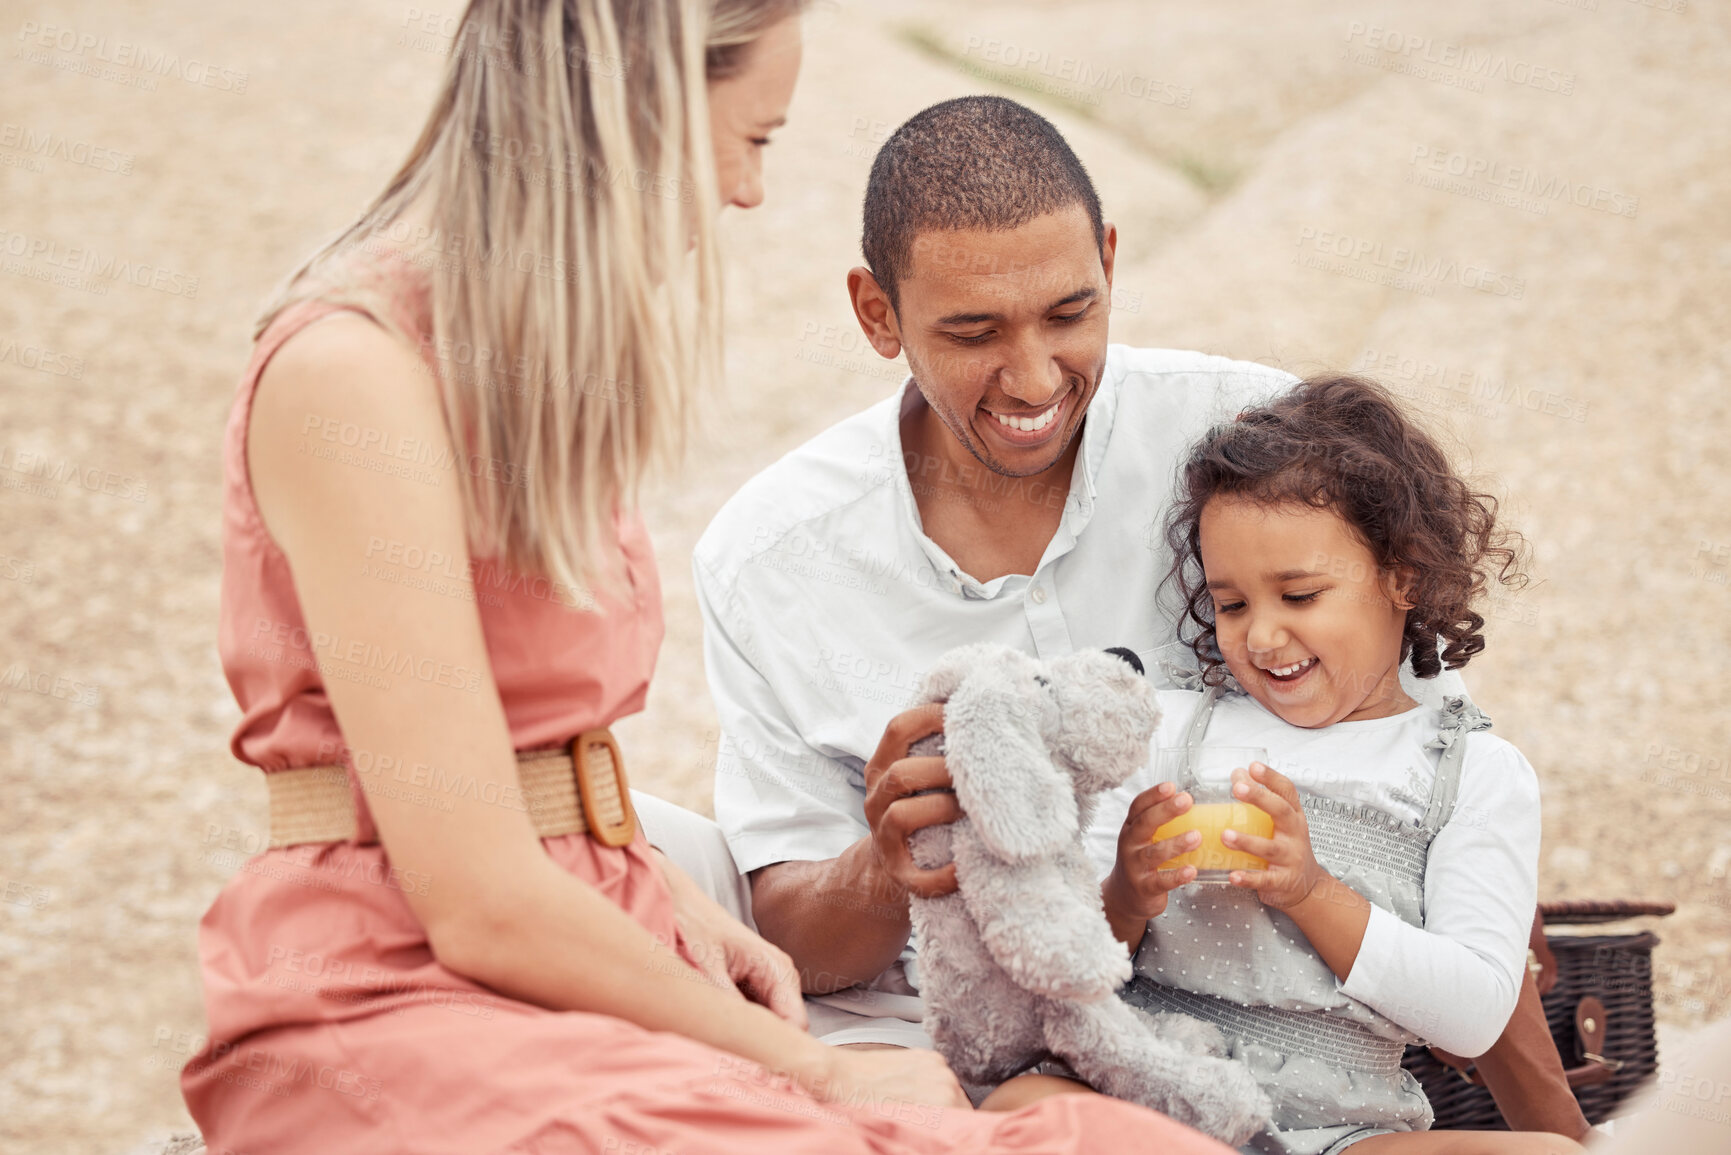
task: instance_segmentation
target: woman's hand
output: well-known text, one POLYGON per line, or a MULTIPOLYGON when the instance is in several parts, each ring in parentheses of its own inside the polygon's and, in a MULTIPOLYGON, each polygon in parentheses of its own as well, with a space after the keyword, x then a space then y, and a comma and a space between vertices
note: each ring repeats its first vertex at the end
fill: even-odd
MULTIPOLYGON (((808 1082, 808 1089, 823 1101, 870 1108, 881 1115, 903 1116, 895 1105, 906 1104, 927 1108, 972 1110, 972 1105, 944 1058, 938 1052, 915 1048, 856 1049, 845 1047, 831 1047, 826 1073, 808 1082)), ((924 1118, 909 1112, 906 1121, 936 1127, 935 1112, 924 1118)))
POLYGON ((673 897, 676 921, 695 961, 709 979, 724 990, 733 990, 767 1008, 802 1031, 808 1027, 798 976, 789 957, 732 916, 659 850, 655 850, 673 897))
POLYGON ((1115 866, 1102 886, 1102 901, 1116 936, 1134 952, 1139 945, 1148 920, 1161 914, 1166 908, 1170 891, 1195 879, 1196 871, 1193 866, 1161 870, 1158 865, 1201 845, 1201 833, 1192 831, 1155 843, 1154 834, 1162 826, 1189 810, 1194 801, 1189 793, 1179 793, 1175 784, 1168 781, 1142 792, 1132 802, 1119 835, 1115 866))
POLYGON ((1233 870, 1228 877, 1232 885, 1256 891, 1262 904, 1287 911, 1312 895, 1330 876, 1315 859, 1306 819, 1294 784, 1282 774, 1261 763, 1252 763, 1246 777, 1234 772, 1233 796, 1262 810, 1273 819, 1273 838, 1263 838, 1230 829, 1222 832, 1222 845, 1265 859, 1265 870, 1233 870))

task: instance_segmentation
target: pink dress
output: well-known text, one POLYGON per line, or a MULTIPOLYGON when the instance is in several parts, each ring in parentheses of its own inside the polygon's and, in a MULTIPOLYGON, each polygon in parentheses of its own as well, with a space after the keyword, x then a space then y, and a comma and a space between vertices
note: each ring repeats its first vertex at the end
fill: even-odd
MULTIPOLYGON (((1157 1114, 1103 1097, 1066 1094, 1009 1115, 881 1103, 824 1105, 746 1061, 676 1034, 652 1032, 608 1015, 551 1010, 496 994, 439 965, 403 894, 420 881, 392 868, 381 846, 348 842, 274 849, 252 859, 226 885, 200 923, 199 947, 210 1038, 181 1074, 183 1095, 212 1152, 316 1152, 320 1155, 481 1155, 492 1152, 590 1152, 640 1155, 716 1153, 1091 1152, 1132 1147, 1184 1155, 1228 1149, 1157 1114)), ((246 467, 245 437, 255 386, 264 365, 286 339, 336 307, 311 302, 288 310, 262 335, 241 380, 226 433, 221 659, 244 716, 231 743, 236 756, 266 772, 341 761, 344 747, 316 667, 317 639, 307 638, 287 563, 259 520, 246 467)), ((478 606, 494 677, 517 749, 554 745, 641 708, 663 631, 657 572, 645 529, 635 516, 616 523, 631 594, 602 599, 601 613, 580 613, 487 565, 476 570, 478 606)), ((547 853, 669 944, 666 966, 689 966, 664 880, 640 836, 628 847, 610 850, 580 834, 543 840, 547 853)), ((408 267, 390 266, 391 298, 408 333, 426 333, 425 290, 408 267)), ((356 785, 362 827, 372 826, 356 785)))

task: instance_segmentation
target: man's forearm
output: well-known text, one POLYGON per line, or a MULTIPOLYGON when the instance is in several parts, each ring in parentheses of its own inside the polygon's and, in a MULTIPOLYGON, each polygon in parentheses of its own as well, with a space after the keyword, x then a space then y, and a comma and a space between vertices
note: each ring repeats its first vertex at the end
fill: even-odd
POLYGON ((906 890, 880 870, 869 837, 856 843, 834 859, 819 861, 788 861, 760 868, 751 874, 753 916, 761 935, 788 953, 800 973, 803 990, 813 994, 826 993, 871 981, 897 958, 911 933, 906 890))

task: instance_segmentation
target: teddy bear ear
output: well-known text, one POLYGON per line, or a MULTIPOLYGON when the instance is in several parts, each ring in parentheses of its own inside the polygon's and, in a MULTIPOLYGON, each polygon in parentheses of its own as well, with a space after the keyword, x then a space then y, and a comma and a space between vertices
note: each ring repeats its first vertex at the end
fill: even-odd
POLYGON ((1043 690, 1029 690, 1034 683, 1011 677, 1002 666, 979 672, 962 686, 945 706, 946 761, 961 807, 987 848, 1005 861, 1022 861, 1055 853, 1078 837, 1079 816, 1074 783, 1067 769, 1055 764, 1046 744, 1042 715, 1056 706, 1043 690))

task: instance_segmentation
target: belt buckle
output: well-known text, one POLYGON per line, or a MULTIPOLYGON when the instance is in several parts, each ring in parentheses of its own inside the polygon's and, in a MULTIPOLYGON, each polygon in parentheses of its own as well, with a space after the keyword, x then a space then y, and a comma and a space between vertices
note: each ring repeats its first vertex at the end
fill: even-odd
POLYGON ((637 828, 636 817, 632 806, 621 753, 611 732, 605 727, 583 732, 573 739, 570 747, 574 774, 588 832, 593 839, 610 848, 624 847, 634 840, 637 828), (590 769, 589 752, 596 747, 603 747, 608 751, 613 783, 597 783, 590 769))

